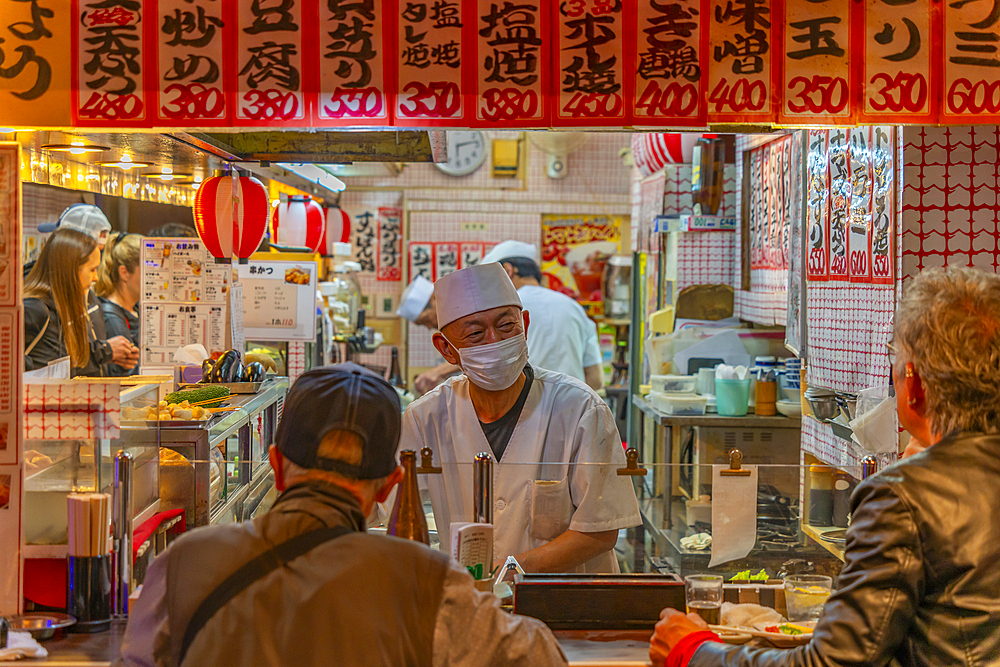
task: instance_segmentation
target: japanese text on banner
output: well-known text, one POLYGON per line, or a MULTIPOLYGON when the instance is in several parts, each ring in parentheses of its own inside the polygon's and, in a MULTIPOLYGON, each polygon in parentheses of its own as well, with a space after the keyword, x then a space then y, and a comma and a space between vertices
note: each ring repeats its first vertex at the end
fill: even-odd
POLYGON ((825 130, 809 130, 806 152, 808 179, 806 184, 807 192, 806 214, 804 228, 806 248, 806 268, 807 278, 812 281, 825 281, 828 276, 828 253, 829 184, 828 155, 827 146, 829 133, 825 130))
POLYGON ((411 124, 448 125, 466 117, 463 99, 463 28, 465 20, 462 4, 459 0, 429 0, 419 1, 399 0, 396 70, 398 79, 394 111, 396 118, 411 124))
POLYGON ((433 283, 435 279, 433 258, 434 248, 434 244, 425 242, 410 242, 409 247, 409 256, 410 260, 409 271, 409 276, 411 281, 420 275, 433 283))
POLYGON ((237 120, 250 124, 270 124, 304 120, 306 116, 306 102, 303 90, 302 71, 303 62, 302 47, 302 0, 238 0, 239 21, 237 59, 238 74, 237 97, 237 120))
POLYGON ((367 210, 354 216, 353 231, 353 242, 355 250, 355 260, 360 264, 362 272, 374 273, 376 269, 376 254, 378 250, 378 223, 374 214, 367 210))
POLYGON ((713 121, 763 121, 774 117, 772 82, 773 55, 772 40, 772 14, 769 0, 711 0, 710 52, 708 114, 713 121))
POLYGON ((894 256, 893 252, 895 220, 895 195, 894 128, 890 126, 874 126, 872 130, 871 150, 872 154, 873 197, 872 206, 872 282, 876 284, 893 284, 894 266, 894 256))
POLYGON ((995 44, 1000 38, 1000 6, 989 0, 970 0, 966 2, 947 2, 942 4, 941 9, 944 19, 944 89, 941 93, 942 100, 941 119, 947 122, 961 120, 967 123, 982 123, 1000 118, 1000 50, 995 44))
POLYGON ((134 124, 146 119, 148 102, 143 79, 145 71, 146 47, 143 31, 143 6, 139 0, 80 0, 74 3, 74 16, 76 21, 78 66, 74 73, 76 94, 74 112, 78 125, 134 124))
POLYGON ((913 0, 903 3, 893 0, 866 0, 864 49, 859 56, 863 63, 864 102, 859 110, 859 120, 863 122, 886 122, 896 119, 912 122, 919 119, 933 122, 937 96, 929 94, 932 76, 931 60, 932 56, 931 40, 932 25, 930 0, 913 0))
POLYGON ((379 208, 379 248, 377 280, 382 281, 398 281, 402 279, 402 210, 395 208, 379 208))
POLYGON ((220 3, 200 0, 201 4, 195 5, 189 0, 158 0, 156 16, 158 35, 157 50, 158 82, 156 115, 159 120, 167 122, 186 121, 209 124, 228 122, 228 105, 226 79, 223 11, 220 3))
POLYGON ((548 14, 544 2, 540 0, 501 3, 494 0, 476 0, 469 12, 470 17, 474 13, 478 54, 476 66, 477 97, 476 116, 477 124, 501 125, 508 123, 545 125, 547 120, 547 102, 545 93, 548 74, 548 64, 543 52, 547 39, 548 14))
POLYGON ((839 129, 829 131, 828 155, 829 181, 830 194, 829 201, 828 245, 829 249, 828 276, 832 279, 849 280, 848 226, 849 222, 852 184, 848 155, 849 149, 849 137, 847 131, 839 129))
POLYGON ((778 118, 783 122, 805 121, 809 122, 843 120, 850 119, 854 111, 850 65, 851 27, 851 0, 790 0, 784 3, 785 18, 782 105, 778 118))
POLYGON ((850 129, 850 148, 849 155, 851 186, 850 208, 848 226, 849 270, 851 283, 871 283, 872 181, 871 175, 870 126, 850 129))
POLYGON ((319 44, 319 98, 317 102, 317 124, 388 125, 390 117, 390 105, 386 94, 384 4, 375 0, 328 0, 319 4, 319 21, 317 25, 319 44))
POLYGON ((460 247, 458 243, 434 243, 434 251, 435 281, 451 273, 460 269, 459 263, 460 259, 460 247))
POLYGON ((625 68, 622 49, 624 29, 623 3, 619 0, 567 0, 559 3, 554 2, 557 40, 555 64, 558 69, 558 94, 556 98, 555 119, 566 125, 621 125, 627 117, 624 86, 625 68))
POLYGON ((69 0, 0 0, 0 37, 3 41, 0 52, 0 116, 4 125, 21 126, 53 125, 66 126, 71 124, 69 94, 71 83, 70 69, 71 61, 65 54, 66 45, 70 44, 70 29, 71 13, 69 0))
POLYGON ((640 0, 637 11, 638 27, 636 33, 637 63, 635 81, 634 119, 636 125, 667 121, 677 124, 700 125, 704 123, 705 108, 703 101, 705 90, 707 27, 708 2, 704 0, 640 0))

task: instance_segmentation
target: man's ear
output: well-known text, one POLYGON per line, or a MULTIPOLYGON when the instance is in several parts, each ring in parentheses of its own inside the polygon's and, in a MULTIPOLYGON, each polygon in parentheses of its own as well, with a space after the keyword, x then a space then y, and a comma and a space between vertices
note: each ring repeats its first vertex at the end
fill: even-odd
POLYGON ((397 466, 388 478, 385 484, 376 492, 376 501, 383 504, 388 498, 393 488, 403 480, 404 476, 404 471, 401 466, 397 466))
POLYGON ((512 264, 508 263, 502 263, 502 267, 513 282, 515 276, 515 270, 512 264))
POLYGON ((275 476, 275 487, 279 492, 284 491, 286 487, 284 475, 283 456, 274 444, 269 447, 268 453, 269 461, 275 476))
POLYGON ((529 313, 526 309, 522 311, 523 326, 525 337, 528 331, 530 320, 529 313))
POLYGON ((450 343, 444 335, 438 332, 433 334, 432 341, 433 345, 446 361, 453 365, 460 365, 460 359, 456 349, 450 343))

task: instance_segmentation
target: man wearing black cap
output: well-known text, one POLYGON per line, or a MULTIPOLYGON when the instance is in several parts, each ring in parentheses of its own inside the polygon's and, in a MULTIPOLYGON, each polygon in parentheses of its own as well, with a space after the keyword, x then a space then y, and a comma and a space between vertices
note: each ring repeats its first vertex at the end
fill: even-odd
POLYGON ((401 411, 397 393, 385 380, 353 363, 311 370, 300 377, 288 393, 270 457, 280 495, 271 511, 249 522, 198 529, 180 538, 151 563, 142 592, 131 613, 122 648, 124 665, 160 666, 191 665, 420 665, 565 664, 565 658, 551 633, 538 621, 501 612, 495 597, 476 591, 469 573, 442 554, 416 542, 365 534, 365 517, 377 502, 384 501, 403 475, 394 458, 400 434, 401 411))

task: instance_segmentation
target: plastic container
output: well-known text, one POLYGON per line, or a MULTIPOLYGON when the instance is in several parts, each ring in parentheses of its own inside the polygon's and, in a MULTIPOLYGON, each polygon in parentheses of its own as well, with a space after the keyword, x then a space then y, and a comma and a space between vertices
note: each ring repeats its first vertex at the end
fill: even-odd
POLYGON ((677 375, 650 375, 652 391, 660 393, 669 393, 694 394, 696 389, 697 381, 697 376, 677 375))
POLYGON ((744 416, 748 413, 750 390, 750 380, 722 379, 716 378, 717 413, 721 416, 744 416))
POLYGON ((652 404, 659 411, 670 416, 700 416, 706 413, 707 397, 690 394, 684 394, 651 392, 652 404))

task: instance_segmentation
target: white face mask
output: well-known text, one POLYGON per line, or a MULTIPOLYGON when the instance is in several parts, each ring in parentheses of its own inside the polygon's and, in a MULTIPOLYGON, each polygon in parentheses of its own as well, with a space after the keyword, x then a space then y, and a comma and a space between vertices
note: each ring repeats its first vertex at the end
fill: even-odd
POLYGON ((458 349, 461 367, 472 383, 487 391, 502 391, 513 385, 527 363, 528 353, 525 335, 521 333, 516 336, 494 343, 472 347, 458 349))

